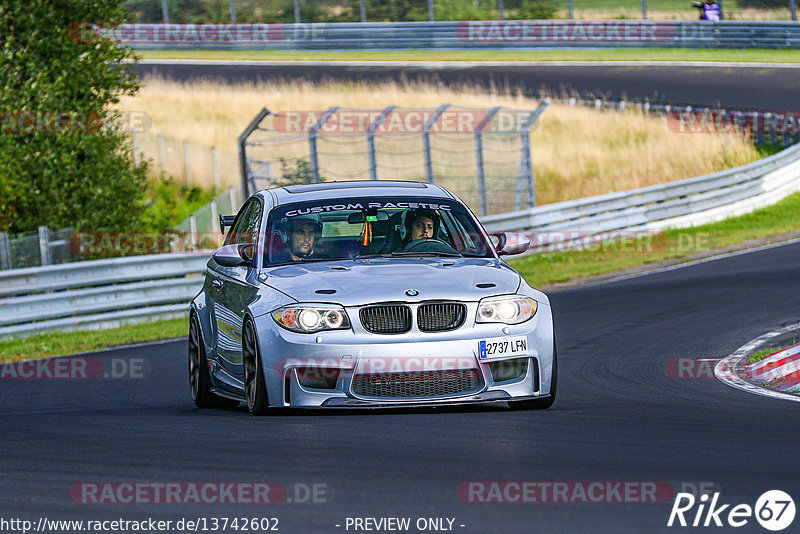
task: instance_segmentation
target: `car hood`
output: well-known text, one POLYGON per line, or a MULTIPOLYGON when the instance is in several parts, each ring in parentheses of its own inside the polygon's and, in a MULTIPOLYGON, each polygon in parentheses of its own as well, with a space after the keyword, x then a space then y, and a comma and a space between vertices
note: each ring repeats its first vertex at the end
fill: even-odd
POLYGON ((448 300, 476 301, 485 296, 516 293, 520 285, 521 276, 502 262, 494 259, 472 258, 371 258, 362 260, 297 264, 269 268, 264 271, 268 276, 263 283, 301 302, 333 302, 348 306, 357 306, 375 302, 394 301, 412 302, 443 299, 448 300), (414 290, 419 293, 415 296, 408 296, 406 290, 414 290))

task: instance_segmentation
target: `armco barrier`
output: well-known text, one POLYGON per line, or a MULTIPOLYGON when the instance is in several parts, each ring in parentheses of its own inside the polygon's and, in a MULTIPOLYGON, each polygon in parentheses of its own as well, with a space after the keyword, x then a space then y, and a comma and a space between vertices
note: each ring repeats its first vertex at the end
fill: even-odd
POLYGON ((122 323, 180 316, 188 313, 188 303, 201 289, 210 252, 206 251, 201 253, 152 255, 90 261, 0 272, 0 338, 54 330, 95 329, 114 327, 122 323))
MULTIPOLYGON (((92 261, 0 272, 0 338, 52 330, 113 327, 121 323, 182 315, 188 311, 188 302, 202 287, 209 251, 199 253, 155 255, 92 261)), ((489 231, 520 230, 532 234, 543 233, 551 237, 563 232, 564 239, 569 239, 569 230, 589 234, 618 230, 651 230, 700 224, 741 214, 772 203, 800 189, 800 144, 743 167, 717 173, 634 190, 545 205, 518 212, 482 217, 482 222, 489 231)))
MULTIPOLYGON (((558 243, 560 232, 598 233, 620 230, 657 230, 669 227, 677 228, 703 224, 746 213, 775 202, 800 189, 800 145, 795 145, 779 153, 744 166, 712 174, 626 191, 539 206, 523 211, 483 217, 481 221, 487 230, 496 232, 514 230, 531 234, 548 233, 550 243, 558 243)), ((563 240, 569 239, 569 234, 563 233, 563 240)))
MULTIPOLYGON (((600 20, 545 20, 513 21, 465 21, 353 23, 271 24, 178 24, 128 23, 97 29, 106 36, 139 49, 183 48, 362 50, 433 49, 505 49, 630 47, 799 48, 800 44, 800 24, 793 22, 758 22, 724 21, 715 23, 700 21, 600 20)), ((93 39, 91 28, 75 32, 76 38, 93 39)))

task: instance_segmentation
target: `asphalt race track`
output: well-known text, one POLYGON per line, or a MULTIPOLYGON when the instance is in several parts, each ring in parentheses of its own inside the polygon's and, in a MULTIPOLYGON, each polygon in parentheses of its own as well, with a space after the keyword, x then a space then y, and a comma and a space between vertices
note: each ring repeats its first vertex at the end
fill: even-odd
MULTIPOLYGON (((187 380, 185 341, 99 353, 100 359, 143 359, 141 378, 94 380, 3 380, 0 389, 0 476, 0 517, 67 519, 172 519, 223 516, 278 517, 280 533, 345 532, 346 517, 454 517, 453 531, 465 533, 581 532, 681 532, 689 529, 666 527, 673 492, 659 503, 472 503, 460 501, 456 489, 466 481, 593 482, 664 482, 677 490, 684 484, 710 483, 721 494, 720 503, 753 505, 765 490, 779 489, 800 497, 800 464, 797 460, 798 405, 745 393, 711 379, 677 379, 665 370, 672 358, 722 358, 756 336, 800 319, 797 304, 800 299, 800 242, 631 279, 552 293, 560 357, 559 398, 551 411, 513 412, 497 407, 384 412, 283 412, 257 419, 243 411, 197 410, 191 402, 187 380), (70 498, 70 488, 78 482, 279 482, 294 500, 295 485, 325 484, 325 502, 263 505, 80 504, 70 498)), ((736 532, 762 532, 754 518, 736 532)), ((732 532, 727 526, 701 529, 706 532, 732 532)), ((797 532, 797 520, 787 532, 797 532)))
MULTIPOLYGON (((347 517, 400 517, 453 519, 452 531, 465 533, 592 532, 625 533, 701 531, 731 532, 731 526, 690 529, 666 526, 675 492, 702 487, 720 493, 720 504, 754 504, 763 491, 778 489, 800 498, 800 464, 797 460, 798 405, 741 392, 703 374, 676 374, 675 359, 720 359, 760 334, 799 321, 800 279, 800 242, 622 281, 551 293, 559 348, 559 397, 551 411, 511 412, 502 407, 488 407, 371 412, 289 411, 255 419, 243 411, 197 410, 190 400, 186 366, 186 340, 120 349, 71 359, 88 365, 98 379, 0 379, 0 532, 13 532, 1 522, 8 519, 111 520, 168 520, 233 517, 277 517, 280 533, 356 532, 345 528, 347 517), (288 492, 278 504, 89 504, 75 488, 102 482, 158 484, 178 482, 277 483, 288 492), (595 482, 606 488, 625 481, 635 488, 656 483, 658 502, 637 502, 639 494, 610 493, 598 502, 585 502, 573 493, 558 502, 476 503, 461 491, 470 481, 513 481, 588 487, 595 482), (315 485, 322 492, 313 500, 305 490, 315 485), (106 370, 119 377, 101 378, 106 370)), ((587 95, 743 108, 796 109, 800 69, 783 68, 556 66, 451 67, 436 72, 422 67, 306 66, 208 66, 148 64, 137 69, 179 79, 214 76, 232 80, 299 78, 375 79, 429 77, 452 83, 470 80, 524 86, 528 92, 569 90, 587 95)), ((764 531, 752 517, 740 533, 764 531)), ((798 518, 786 532, 797 532, 798 518)))
MULTIPOLYGON (((143 75, 154 74, 168 79, 187 80, 202 78, 222 79, 232 82, 267 80, 363 80, 367 81, 408 80, 436 80, 455 85, 470 83, 488 88, 492 86, 520 88, 527 94, 538 95, 543 91, 551 95, 573 94, 617 100, 624 98, 655 103, 686 104, 734 109, 748 109, 758 106, 762 109, 785 111, 798 111, 798 88, 800 84, 800 66, 766 67, 627 65, 523 64, 460 65, 454 62, 442 62, 427 66, 374 64, 273 64, 254 64, 196 63, 174 64, 152 60, 136 66, 136 71, 143 75)), ((269 95, 264 95, 264 105, 269 108, 269 95)))

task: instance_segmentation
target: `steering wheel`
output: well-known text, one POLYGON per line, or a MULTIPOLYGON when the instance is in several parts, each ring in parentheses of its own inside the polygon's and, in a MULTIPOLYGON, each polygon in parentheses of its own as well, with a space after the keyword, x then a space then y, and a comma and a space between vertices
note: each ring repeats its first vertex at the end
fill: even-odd
POLYGON ((422 238, 410 242, 403 248, 402 252, 439 252, 443 253, 460 254, 454 248, 444 241, 434 238, 422 238))

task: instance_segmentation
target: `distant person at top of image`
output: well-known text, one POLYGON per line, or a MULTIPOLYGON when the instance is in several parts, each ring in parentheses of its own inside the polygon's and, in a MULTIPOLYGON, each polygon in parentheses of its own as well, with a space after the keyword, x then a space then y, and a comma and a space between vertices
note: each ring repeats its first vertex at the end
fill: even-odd
POLYGON ((719 22, 722 18, 721 7, 719 3, 715 0, 705 0, 705 2, 691 2, 692 7, 700 9, 700 20, 715 22, 719 22))

